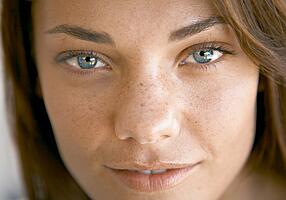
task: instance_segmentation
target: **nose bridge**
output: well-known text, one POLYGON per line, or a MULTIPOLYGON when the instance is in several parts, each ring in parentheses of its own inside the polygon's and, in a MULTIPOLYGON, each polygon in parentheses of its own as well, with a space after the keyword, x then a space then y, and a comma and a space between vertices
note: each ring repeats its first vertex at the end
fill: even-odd
POLYGON ((128 83, 123 94, 115 120, 115 134, 119 139, 123 140, 131 138, 142 144, 151 143, 155 143, 166 138, 173 137, 178 134, 180 127, 178 113, 172 101, 171 94, 167 83, 153 74, 149 76, 141 76, 145 78, 138 78, 128 83))

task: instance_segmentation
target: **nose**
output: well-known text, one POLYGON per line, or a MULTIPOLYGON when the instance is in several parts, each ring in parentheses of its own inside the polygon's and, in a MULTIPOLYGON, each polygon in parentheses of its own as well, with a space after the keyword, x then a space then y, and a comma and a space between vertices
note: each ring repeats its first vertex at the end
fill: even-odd
POLYGON ((125 91, 119 100, 118 108, 119 108, 115 118, 115 135, 121 140, 133 139, 141 144, 157 143, 168 138, 176 137, 180 131, 180 114, 176 108, 174 100, 171 95, 171 92, 166 85, 157 80, 150 80, 148 81, 142 82, 137 81, 137 84, 133 82, 127 86, 126 85, 125 91))

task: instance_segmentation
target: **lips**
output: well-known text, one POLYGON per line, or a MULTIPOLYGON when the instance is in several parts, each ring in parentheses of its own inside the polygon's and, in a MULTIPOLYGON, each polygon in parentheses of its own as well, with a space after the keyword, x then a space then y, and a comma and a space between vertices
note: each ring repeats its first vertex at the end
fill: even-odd
POLYGON ((119 164, 104 166, 112 177, 121 184, 121 183, 126 186, 130 189, 135 190, 139 192, 154 192, 169 189, 179 184, 185 180, 194 170, 200 162, 193 164, 176 164, 164 163, 142 164, 136 164, 138 163, 129 164, 128 166, 124 165, 119 166, 119 164))
POLYGON ((107 165, 104 165, 109 168, 116 169, 121 170, 119 169, 126 170, 150 170, 169 169, 175 169, 188 167, 195 164, 189 163, 180 164, 174 163, 170 163, 172 162, 166 163, 155 162, 153 163, 142 163, 134 162, 131 162, 127 163, 115 163, 107 165))
POLYGON ((152 174, 159 174, 164 173, 168 170, 166 169, 160 169, 156 170, 128 170, 131 171, 136 172, 149 175, 152 174))

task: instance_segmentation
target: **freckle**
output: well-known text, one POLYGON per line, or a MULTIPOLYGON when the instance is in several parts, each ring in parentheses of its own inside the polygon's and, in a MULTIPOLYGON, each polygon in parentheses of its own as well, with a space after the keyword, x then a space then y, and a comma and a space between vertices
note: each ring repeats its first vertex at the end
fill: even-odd
POLYGON ((143 107, 146 105, 143 103, 141 103, 140 106, 143 107))
POLYGON ((140 82, 140 86, 143 86, 143 84, 144 83, 140 82))

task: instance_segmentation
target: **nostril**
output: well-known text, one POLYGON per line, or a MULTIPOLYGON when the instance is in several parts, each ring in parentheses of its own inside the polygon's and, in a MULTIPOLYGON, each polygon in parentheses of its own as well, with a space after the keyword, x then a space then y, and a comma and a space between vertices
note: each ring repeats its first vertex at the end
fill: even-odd
POLYGON ((128 140, 132 138, 130 135, 131 134, 116 134, 117 138, 119 138, 121 140, 128 140))
POLYGON ((126 140, 124 141, 131 140, 131 139, 136 141, 141 144, 152 144, 157 143, 171 137, 173 136, 170 134, 163 134, 159 132, 152 133, 149 134, 145 132, 144 131, 139 133, 135 132, 129 131, 126 130, 120 133, 120 130, 116 130, 115 133, 116 137, 120 140, 126 140))
POLYGON ((129 104, 129 107, 122 107, 117 114, 114 120, 114 130, 116 137, 123 141, 131 141, 131 139, 141 144, 165 142, 165 139, 170 138, 174 138, 179 134, 180 130, 180 117, 175 110, 171 107, 158 107, 152 106, 144 102, 131 104, 137 106, 133 109, 129 104), (141 110, 137 107, 143 106, 147 108, 141 110))
POLYGON ((171 137, 170 135, 161 135, 157 140, 156 142, 162 141, 167 139, 171 137))
POLYGON ((172 136, 168 135, 162 135, 161 137, 160 135, 160 139, 166 139, 172 136))
MULTIPOLYGON (((152 144, 157 143, 162 140, 169 138, 171 136, 166 135, 162 135, 157 138, 151 137, 153 138, 145 139, 145 142, 144 139, 139 140, 142 141, 139 143, 144 144, 152 144)), ((138 139, 137 141, 139 141, 138 139)))

